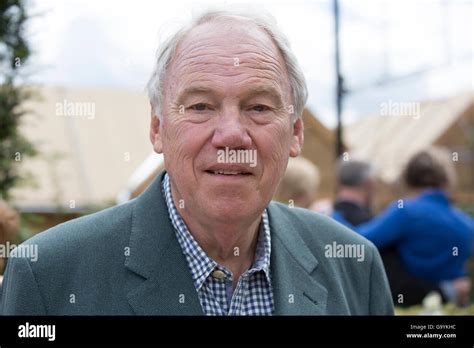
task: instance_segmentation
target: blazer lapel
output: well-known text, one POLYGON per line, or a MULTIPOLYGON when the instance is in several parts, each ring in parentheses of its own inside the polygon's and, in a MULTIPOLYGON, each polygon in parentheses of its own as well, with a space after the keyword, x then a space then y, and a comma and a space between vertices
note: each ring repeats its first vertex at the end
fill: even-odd
POLYGON ((314 255, 308 248, 296 229, 294 222, 290 221, 274 203, 271 203, 268 210, 272 237, 271 264, 272 280, 272 284, 274 292, 275 315, 326 315, 327 293, 326 288, 316 280, 318 261, 314 255))
POLYGON ((203 315, 202 310, 187 263, 176 237, 168 215, 168 210, 161 191, 161 183, 164 175, 164 171, 154 181, 147 190, 137 198, 134 207, 132 219, 132 228, 130 238, 130 251, 125 263, 126 267, 140 277, 133 277, 127 285, 129 289, 127 298, 135 313, 141 315, 203 315))

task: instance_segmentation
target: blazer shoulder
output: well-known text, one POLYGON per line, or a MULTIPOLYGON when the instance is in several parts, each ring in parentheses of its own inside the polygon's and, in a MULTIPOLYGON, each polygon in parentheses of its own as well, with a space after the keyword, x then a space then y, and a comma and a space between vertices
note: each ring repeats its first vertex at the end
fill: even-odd
POLYGON ((69 258, 80 251, 83 255, 92 254, 99 248, 110 247, 112 243, 121 243, 128 241, 132 221, 132 217, 134 205, 134 199, 132 201, 62 223, 36 235, 24 242, 22 246, 32 245, 37 246, 40 259, 47 259, 43 256, 52 256, 69 258))
POLYGON ((274 222, 284 228, 295 231, 311 249, 320 249, 321 247, 335 242, 339 244, 347 244, 362 245, 373 253, 376 249, 372 242, 330 217, 307 209, 297 208, 290 208, 283 204, 276 202, 271 202, 269 209, 269 214, 274 218, 274 222))
POLYGON ((315 278, 332 293, 328 306, 332 307, 328 313, 339 312, 335 308, 346 305, 348 313, 359 314, 393 314, 392 300, 388 283, 380 256, 376 247, 370 241, 329 217, 309 210, 297 208, 291 208, 278 203, 271 203, 269 207, 269 215, 278 239, 290 242, 283 245, 295 255, 299 255, 303 252, 310 253, 319 262, 318 271, 313 274, 315 278))

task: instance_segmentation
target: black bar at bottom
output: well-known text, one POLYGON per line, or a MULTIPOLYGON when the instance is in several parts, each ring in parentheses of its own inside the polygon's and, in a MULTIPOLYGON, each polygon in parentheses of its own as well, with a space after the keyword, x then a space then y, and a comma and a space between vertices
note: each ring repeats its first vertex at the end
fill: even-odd
POLYGON ((386 317, 346 316, 296 317, 142 317, 108 316, 56 316, 52 317, 0 316, 0 344, 2 348, 18 344, 42 344, 123 343, 137 344, 154 343, 218 343, 231 342, 240 343, 281 343, 296 344, 300 343, 355 344, 390 344, 435 345, 440 344, 474 346, 474 316, 408 316, 386 317), (52 326, 44 325, 54 325, 54 341, 52 326))

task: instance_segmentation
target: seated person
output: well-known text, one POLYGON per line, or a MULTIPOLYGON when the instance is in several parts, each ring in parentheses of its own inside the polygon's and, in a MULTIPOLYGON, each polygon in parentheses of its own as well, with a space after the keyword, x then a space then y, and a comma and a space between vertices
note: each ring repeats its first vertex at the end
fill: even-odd
POLYGON ((411 200, 394 202, 381 216, 371 221, 370 205, 374 184, 370 166, 366 163, 358 161, 341 162, 338 169, 339 190, 334 209, 333 217, 339 221, 352 224, 355 230, 373 242, 380 250, 384 263, 395 303, 402 306, 408 306, 420 303, 429 292, 438 291, 445 301, 451 300, 463 304, 467 301, 469 289, 465 275, 464 264, 470 253, 469 248, 472 231, 469 218, 452 207, 445 191, 448 184, 448 169, 442 167, 432 151, 419 153, 410 160, 405 171, 404 178, 408 186, 417 192, 417 197, 411 200))

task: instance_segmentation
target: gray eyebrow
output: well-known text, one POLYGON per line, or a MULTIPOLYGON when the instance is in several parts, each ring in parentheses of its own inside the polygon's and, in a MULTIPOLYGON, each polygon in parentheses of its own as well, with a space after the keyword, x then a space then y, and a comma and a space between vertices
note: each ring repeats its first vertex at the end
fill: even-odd
POLYGON ((187 87, 180 93, 180 97, 181 96, 192 94, 203 94, 214 93, 215 91, 211 88, 210 88, 203 86, 190 86, 192 87, 187 87))
POLYGON ((275 87, 266 85, 261 85, 263 86, 259 86, 251 87, 246 93, 246 97, 258 95, 268 95, 274 99, 278 104, 282 104, 283 102, 283 97, 281 93, 275 87))
MULTIPOLYGON (((283 98, 281 93, 275 87, 266 85, 261 85, 259 86, 254 86, 252 87, 244 93, 244 97, 247 98, 258 95, 268 95, 274 99, 279 105, 283 103, 283 98)), ((195 94, 213 94, 217 92, 213 89, 205 86, 191 86, 186 88, 179 94, 179 100, 185 96, 195 94)))

